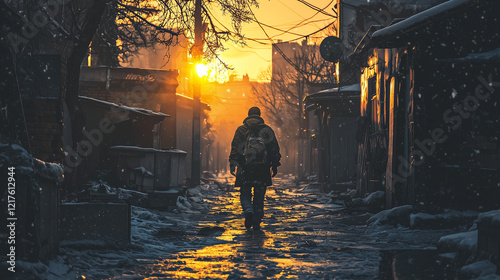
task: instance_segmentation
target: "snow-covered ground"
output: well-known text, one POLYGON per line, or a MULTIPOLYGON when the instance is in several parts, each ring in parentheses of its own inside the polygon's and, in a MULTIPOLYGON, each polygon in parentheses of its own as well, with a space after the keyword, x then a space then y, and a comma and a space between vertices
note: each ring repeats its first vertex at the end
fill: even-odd
POLYGON ((243 278, 266 279, 290 278, 305 279, 377 279, 381 250, 396 249, 435 249, 440 237, 454 233, 461 229, 418 229, 389 222, 396 217, 405 216, 409 223, 411 210, 406 207, 373 215, 366 213, 346 213, 341 205, 332 203, 332 194, 324 194, 312 185, 294 183, 291 176, 276 179, 274 186, 269 188, 266 197, 266 213, 261 232, 247 231, 244 227, 239 202, 239 192, 231 187, 231 177, 226 174, 218 177, 220 184, 206 184, 190 190, 186 197, 179 198, 177 209, 167 212, 132 206, 132 241, 130 245, 116 244, 100 244, 94 241, 78 244, 69 244, 61 247, 59 256, 47 264, 18 262, 20 266, 39 279, 239 279, 243 278))
POLYGON ((472 227, 467 231, 444 236, 440 238, 437 245, 443 251, 450 251, 455 253, 454 257, 457 261, 458 265, 461 266, 460 273, 463 278, 468 278, 478 280, 500 280, 500 275, 496 274, 497 268, 489 259, 484 259, 489 256, 478 255, 478 235, 477 224, 487 222, 492 225, 500 225, 500 210, 494 210, 479 214, 472 227))

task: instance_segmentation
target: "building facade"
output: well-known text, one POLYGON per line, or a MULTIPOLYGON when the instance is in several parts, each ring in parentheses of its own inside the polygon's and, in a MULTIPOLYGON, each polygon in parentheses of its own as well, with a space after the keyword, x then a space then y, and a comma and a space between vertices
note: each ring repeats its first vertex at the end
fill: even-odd
POLYGON ((480 209, 497 207, 500 195, 498 132, 500 118, 497 107, 498 95, 494 94, 500 71, 498 62, 499 38, 498 15, 493 11, 499 7, 496 1, 451 1, 434 7, 390 26, 366 35, 355 51, 361 65, 361 114, 365 124, 359 145, 361 154, 358 163, 357 189, 362 193, 385 189, 387 207, 410 204, 429 209, 444 207, 459 209, 480 209))

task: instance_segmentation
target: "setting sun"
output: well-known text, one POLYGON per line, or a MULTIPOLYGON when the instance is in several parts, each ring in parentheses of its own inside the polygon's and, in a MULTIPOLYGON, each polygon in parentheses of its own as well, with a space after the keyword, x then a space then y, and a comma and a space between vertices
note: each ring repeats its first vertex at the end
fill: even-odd
POLYGON ((208 72, 208 68, 206 64, 201 63, 197 63, 196 66, 196 70, 197 74, 200 78, 203 77, 207 76, 208 72))

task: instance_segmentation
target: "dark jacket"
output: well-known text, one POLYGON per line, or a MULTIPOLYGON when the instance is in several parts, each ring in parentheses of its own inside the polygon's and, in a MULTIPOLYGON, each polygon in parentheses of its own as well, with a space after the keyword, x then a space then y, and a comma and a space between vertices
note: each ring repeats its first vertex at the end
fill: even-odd
POLYGON ((276 166, 277 167, 281 165, 280 162, 281 156, 278 142, 273 130, 268 126, 260 116, 254 115, 248 117, 243 121, 243 125, 239 126, 236 131, 231 144, 231 151, 229 159, 231 165, 237 165, 239 170, 237 173, 235 185, 237 187, 246 182, 251 182, 256 181, 264 183, 268 186, 272 185, 270 167, 276 166), (267 154, 267 164, 262 166, 254 167, 255 166, 249 167, 245 166, 245 158, 243 154, 246 140, 247 133, 248 129, 261 131, 266 144, 267 154))

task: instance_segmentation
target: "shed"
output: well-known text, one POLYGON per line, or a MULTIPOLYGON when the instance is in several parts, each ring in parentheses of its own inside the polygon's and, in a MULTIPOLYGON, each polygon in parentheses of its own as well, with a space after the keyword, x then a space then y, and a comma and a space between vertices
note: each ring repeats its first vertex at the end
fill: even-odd
POLYGON ((357 146, 356 137, 358 122, 360 103, 360 84, 354 84, 320 91, 307 96, 305 99, 306 110, 314 110, 318 123, 319 133, 316 137, 317 140, 319 181, 324 184, 329 188, 341 190, 353 184, 355 178, 357 146))
MULTIPOLYGON (((109 102, 119 103, 134 108, 138 107, 161 113, 167 114, 171 117, 164 120, 159 131, 160 142, 153 147, 159 149, 178 149, 183 150, 191 154, 192 136, 193 104, 193 98, 176 92, 178 84, 178 70, 164 70, 118 67, 111 67, 99 66, 97 67, 82 67, 80 79, 80 95, 109 102)), ((201 102, 201 124, 208 126, 208 112, 210 108, 209 104, 201 102)), ((191 156, 187 156, 186 174, 190 174, 191 156)), ((118 143, 114 145, 125 145, 136 146, 136 143, 118 143)), ((203 126, 201 131, 208 131, 203 126)), ((137 145, 143 147, 150 147, 152 146, 137 145)))
POLYGON ((116 164, 111 161, 110 146, 127 145, 148 148, 159 147, 161 142, 160 133, 162 121, 169 116, 163 113, 155 112, 146 109, 126 106, 113 103, 84 96, 80 96, 81 105, 86 117, 85 129, 84 132, 86 144, 91 146, 85 156, 87 160, 88 167, 93 171, 99 169, 112 169, 116 164))
POLYGON ((111 146, 116 164, 113 169, 115 175, 119 180, 119 182, 127 187, 138 191, 149 192, 167 190, 172 187, 177 187, 183 185, 185 178, 185 171, 184 171, 187 152, 179 150, 161 150, 150 148, 144 148, 132 146, 111 146))
POLYGON ((409 204, 428 209, 448 208, 463 209, 498 208, 500 199, 500 156, 498 95, 495 91, 500 84, 493 82, 500 80, 500 70, 497 51, 500 46, 499 1, 451 0, 365 36, 353 53, 361 64, 361 114, 368 124, 363 130, 360 145, 365 147, 358 163, 358 174, 357 187, 360 192, 368 192, 383 188, 386 192, 387 207, 409 204))

